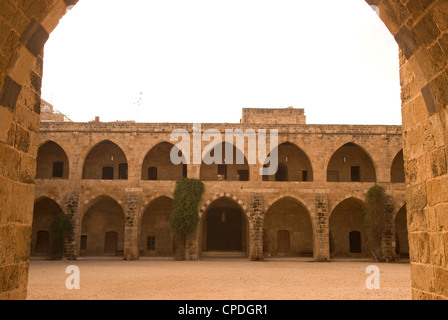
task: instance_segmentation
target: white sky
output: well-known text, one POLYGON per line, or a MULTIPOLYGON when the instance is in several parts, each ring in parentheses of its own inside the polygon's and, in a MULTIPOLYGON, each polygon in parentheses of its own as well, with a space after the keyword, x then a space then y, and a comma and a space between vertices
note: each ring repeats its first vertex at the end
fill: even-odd
POLYGON ((45 51, 42 97, 75 121, 90 121, 99 115, 102 121, 133 120, 140 122, 184 122, 207 123, 240 122, 242 108, 284 108, 289 107, 304 108, 309 124, 401 124, 398 47, 393 38, 376 14, 363 0, 218 0, 81 0, 61 21, 47 43, 45 51), (142 91, 142 102, 139 108, 135 104, 138 100, 142 91))

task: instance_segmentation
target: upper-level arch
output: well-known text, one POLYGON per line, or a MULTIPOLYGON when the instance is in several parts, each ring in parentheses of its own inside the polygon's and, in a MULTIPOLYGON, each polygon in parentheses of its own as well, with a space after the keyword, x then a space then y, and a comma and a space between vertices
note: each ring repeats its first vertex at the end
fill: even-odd
POLYGON ((376 182, 376 173, 375 166, 371 157, 365 150, 365 149, 354 143, 349 142, 345 144, 337 150, 335 151, 330 160, 327 167, 327 182, 376 182))
POLYGON ((66 153, 62 147, 58 144, 53 141, 47 141, 41 145, 38 149, 37 159, 36 160, 37 164, 36 173, 36 179, 68 179, 69 175, 69 161, 66 153))
POLYGON ((404 183, 405 181, 404 161, 403 156, 403 150, 400 150, 396 156, 395 157, 391 166, 391 182, 394 183, 404 183))
POLYGON ((148 152, 143 160, 141 176, 142 180, 179 180, 184 177, 187 177, 187 165, 183 164, 185 161, 179 164, 174 164, 171 160, 170 155, 173 148, 177 149, 182 158, 185 159, 184 155, 181 154, 181 151, 170 142, 161 142, 156 145, 148 152))
POLYGON ((200 170, 200 179, 204 181, 215 181, 219 180, 236 181, 249 181, 249 167, 247 159, 244 155, 244 151, 239 150, 236 146, 227 142, 223 142, 221 145, 221 156, 215 155, 214 153, 216 148, 220 148, 218 144, 208 152, 203 159, 200 170), (208 165, 205 161, 205 157, 217 160, 219 163, 214 162, 208 165), (233 157, 231 158, 227 151, 226 155, 226 149, 231 149, 233 157), (239 163, 239 159, 244 159, 244 163, 239 163))
POLYGON ((93 147, 90 151, 85 159, 83 169, 83 179, 112 180, 120 179, 121 180, 128 180, 128 161, 122 149, 115 143, 109 140, 104 140, 93 147))
MULTIPOLYGON (((262 179, 265 181, 313 181, 313 171, 311 163, 307 154, 295 144, 288 141, 280 144, 276 147, 278 155, 278 169, 276 173, 272 175, 264 175, 262 179)), ((270 156, 273 151, 268 155, 270 156)))

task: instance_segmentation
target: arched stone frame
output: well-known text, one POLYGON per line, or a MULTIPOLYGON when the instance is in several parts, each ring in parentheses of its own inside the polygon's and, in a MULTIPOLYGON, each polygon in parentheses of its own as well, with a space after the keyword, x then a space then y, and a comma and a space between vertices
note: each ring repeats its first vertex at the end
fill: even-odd
MULTIPOLYGON (((42 253, 36 253, 37 238, 36 237, 38 232, 43 231, 50 233, 51 225, 51 221, 44 228, 48 230, 36 229, 34 224, 37 220, 35 219, 36 211, 36 206, 43 201, 50 201, 50 203, 56 207, 56 211, 60 211, 58 212, 52 212, 55 217, 59 212, 66 213, 63 207, 59 201, 52 196, 47 196, 41 195, 35 198, 33 209, 33 223, 31 232, 30 255, 38 254, 36 255, 42 255, 42 253)), ((48 251, 50 248, 50 242, 48 242, 48 251)), ((50 255, 50 250, 46 253, 50 255)), ((44 213, 48 213, 47 209, 44 213)))
MULTIPOLYGON (((446 59, 446 32, 448 28, 447 1, 439 0, 424 2, 417 0, 410 0, 406 2, 379 0, 364 0, 368 5, 377 6, 380 18, 394 37, 401 50, 400 58, 403 71, 402 93, 403 126, 407 134, 405 138, 405 153, 407 165, 407 176, 414 177, 408 182, 409 214, 416 219, 423 220, 422 227, 440 223, 430 216, 420 217, 425 201, 421 201, 429 196, 426 185, 434 182, 435 177, 425 176, 426 172, 431 172, 431 162, 437 161, 435 153, 443 151, 448 142, 444 136, 447 130, 443 126, 446 116, 444 109, 447 103, 446 88, 448 83, 446 59), (421 151, 424 140, 421 128, 432 122, 427 131, 442 142, 429 150, 421 151), (417 162, 424 165, 422 170, 415 166, 417 162), (433 53, 438 53, 440 58, 433 58, 433 53)), ((5 20, 6 33, 11 34, 4 46, 8 48, 4 57, 4 70, 0 75, 0 102, 1 108, 0 142, 6 143, 8 131, 13 127, 13 135, 34 139, 37 133, 38 113, 40 89, 42 49, 50 34, 64 15, 68 7, 76 4, 79 0, 35 0, 36 5, 25 7, 18 0, 5 3, 9 11, 14 12, 20 8, 20 15, 11 15, 10 20, 5 20), (15 114, 20 112, 26 115, 20 126, 16 126, 15 114)), ((418 281, 428 274, 434 275, 431 280, 444 279, 446 270, 437 265, 428 262, 417 254, 411 265, 413 280, 413 298, 447 298, 448 294, 443 288, 426 285, 430 281, 418 281)), ((24 198, 10 199, 10 193, 3 198, 13 208, 20 207, 19 202, 27 201, 30 205, 34 198, 29 185, 23 185, 23 178, 17 178, 7 182, 10 186, 14 186, 24 198)), ((14 292, 0 292, 2 297, 26 297, 27 261, 24 257, 13 266, 25 265, 17 275, 20 285, 14 292)), ((422 229, 421 232, 410 232, 416 243, 421 242, 429 245, 428 229, 422 229)), ((14 150, 17 157, 21 155, 35 157, 34 151, 30 151, 25 145, 18 145, 14 150)), ((19 231, 14 221, 10 219, 5 225, 19 231)), ((12 218, 22 217, 19 213, 13 212, 12 218)), ((14 243, 13 247, 22 248, 22 244, 14 243)), ((7 258, 14 256, 14 252, 10 251, 7 258)), ((439 231, 437 237, 442 237, 439 231)))
POLYGON ((199 217, 200 219, 196 235, 197 251, 197 255, 199 258, 202 254, 202 248, 203 238, 202 231, 207 211, 212 204, 217 200, 223 198, 229 199, 235 203, 239 207, 246 222, 246 231, 247 243, 246 252, 248 256, 252 245, 250 235, 252 227, 252 222, 249 216, 248 208, 242 200, 232 194, 223 192, 216 194, 211 198, 205 201, 201 206, 199 210, 199 217))
MULTIPOLYGON (((36 179, 40 179, 38 177, 39 158, 38 157, 40 149, 49 143, 55 144, 57 148, 58 148, 63 152, 63 156, 66 158, 67 162, 67 168, 63 169, 64 173, 62 178, 59 178, 66 180, 70 178, 70 172, 71 168, 70 163, 71 165, 71 160, 68 153, 67 153, 65 148, 58 142, 54 139, 49 139, 51 140, 47 140, 39 145, 37 149, 36 164, 37 162, 36 175, 36 179)), ((53 179, 51 178, 42 178, 45 179, 53 179)))
MULTIPOLYGON (((149 148, 143 156, 139 157, 139 166, 139 170, 141 174, 141 180, 146 180, 148 179, 143 179, 144 175, 144 166, 143 168, 146 159, 154 149, 162 144, 168 144, 172 146, 172 147, 176 147, 176 145, 172 142, 165 139, 160 139, 151 144, 149 148)), ((182 157, 186 159, 186 155, 182 154, 182 157)), ((184 165, 188 166, 188 163, 184 165)), ((179 151, 181 151, 180 148, 179 151)), ((167 179, 162 179, 165 180, 167 179)))
MULTIPOLYGON (((90 154, 98 147, 102 144, 105 143, 111 143, 116 146, 119 150, 123 154, 126 161, 127 167, 127 176, 128 178, 124 180, 129 180, 129 175, 130 169, 132 169, 130 166, 129 158, 125 151, 125 149, 123 149, 123 146, 112 139, 98 139, 98 141, 94 142, 90 147, 84 150, 83 149, 82 156, 79 158, 81 159, 80 164, 80 169, 81 179, 85 179, 84 176, 84 172, 87 159, 90 154)), ((94 179, 97 180, 99 179, 94 179)))
MULTIPOLYGON (((145 215, 147 211, 154 202, 159 200, 160 199, 168 199, 172 201, 173 202, 174 200, 172 196, 173 195, 157 195, 159 196, 154 196, 142 206, 140 208, 140 213, 137 220, 138 221, 137 244, 138 252, 139 250, 138 256, 142 256, 140 251, 143 245, 142 240, 142 234, 143 222, 145 215)), ((171 228, 170 225, 169 228, 171 228)), ((169 219, 168 222, 169 224, 169 219)))
POLYGON ((305 209, 306 213, 311 225, 312 242, 313 254, 313 258, 316 259, 318 254, 316 248, 318 241, 316 237, 316 233, 317 227, 316 228, 317 220, 317 215, 315 214, 315 210, 309 210, 314 206, 310 206, 306 201, 294 194, 290 193, 288 194, 283 194, 269 201, 267 205, 264 208, 263 223, 262 225, 264 230, 266 216, 270 208, 278 202, 283 200, 288 199, 294 202, 305 209))
POLYGON ((340 149, 349 144, 351 144, 355 146, 365 153, 365 154, 369 159, 373 167, 375 177, 375 181, 367 181, 372 183, 378 181, 378 166, 371 153, 369 153, 367 149, 361 145, 355 142, 351 141, 348 141, 341 144, 333 150, 326 161, 325 171, 324 173, 326 178, 325 181, 328 182, 328 169, 333 158, 333 157, 340 149))
MULTIPOLYGON (((358 195, 354 194, 348 196, 347 195, 332 203, 333 204, 329 207, 328 226, 328 231, 331 232, 331 220, 333 216, 336 209, 341 205, 347 201, 351 200, 358 204, 362 207, 365 205, 365 199, 364 199, 358 195)), ((363 247, 362 243, 364 242, 363 239, 365 240, 365 235, 363 236, 362 223, 361 226, 358 231, 358 228, 354 229, 349 228, 349 232, 353 231, 357 231, 361 232, 361 248, 363 247)), ((365 254, 362 249, 361 253, 353 253, 357 256, 361 256, 365 254)), ((343 253, 343 256, 347 254, 351 255, 352 253, 348 252, 347 253, 343 253)), ((362 218, 363 222, 364 220, 365 213, 362 218)), ((350 242, 345 244, 350 245, 350 242)), ((336 246, 337 248, 337 243, 336 246)))
MULTIPOLYGON (((311 180, 306 180, 309 181, 314 181, 314 168, 313 164, 309 155, 303 147, 298 145, 297 143, 288 139, 286 139, 280 142, 281 141, 279 141, 277 146, 270 147, 269 151, 268 156, 270 156, 273 150, 277 148, 278 149, 281 145, 290 144, 300 152, 304 154, 305 158, 305 161, 309 164, 311 171, 311 180)), ((288 180, 289 182, 294 181, 299 181, 297 180, 288 180)), ((265 181, 263 178, 262 176, 262 180, 265 181)))
MULTIPOLYGON (((396 165, 396 161, 400 155, 403 157, 403 149, 402 149, 395 153, 395 154, 390 165, 390 182, 393 183, 404 183, 405 178, 404 161, 404 157, 403 160, 403 180, 401 181, 395 181, 399 179, 394 175, 394 165, 396 165)), ((401 180, 400 178, 399 180, 401 180)))
POLYGON ((123 240, 124 250, 126 250, 126 245, 125 241, 126 237, 126 212, 123 206, 123 200, 118 199, 113 196, 102 193, 97 194, 93 195, 84 201, 84 203, 80 205, 79 211, 79 215, 78 224, 75 228, 79 232, 75 236, 77 240, 76 242, 77 246, 76 251, 76 255, 80 257, 81 250, 80 248, 81 244, 82 228, 85 217, 89 210, 99 203, 105 199, 110 200, 119 207, 121 213, 123 217, 123 240))

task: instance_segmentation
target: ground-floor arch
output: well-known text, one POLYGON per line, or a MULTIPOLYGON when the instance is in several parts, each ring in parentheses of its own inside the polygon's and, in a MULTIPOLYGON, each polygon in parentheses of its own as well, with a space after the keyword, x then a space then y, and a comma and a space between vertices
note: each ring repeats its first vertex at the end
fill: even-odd
POLYGON ((277 201, 269 207, 264 218, 263 229, 263 251, 268 253, 273 256, 313 256, 313 228, 309 213, 305 206, 297 200, 290 197, 286 197, 277 201))
POLYGON ((64 212, 61 208, 58 203, 51 199, 46 197, 41 198, 36 200, 34 205, 33 218, 30 253, 34 256, 48 256, 50 253, 50 232, 51 226, 55 218, 58 214, 64 212))
POLYGON ((107 196, 102 196, 93 201, 94 202, 82 217, 80 241, 80 256, 110 256, 123 255, 124 249, 124 230, 125 216, 122 207, 113 199, 107 196))
POLYGON ((170 225, 169 219, 173 209, 173 199, 163 196, 153 200, 147 207, 143 214, 140 227, 139 250, 140 256, 172 256, 174 252, 174 233, 170 225))
POLYGON ((200 229, 201 231, 201 252, 248 252, 249 243, 248 236, 248 223, 246 215, 243 209, 238 203, 231 199, 226 197, 222 197, 217 199, 209 205, 202 216, 200 229))
POLYGON ((337 257, 357 257, 366 256, 368 253, 366 236, 363 227, 365 213, 363 203, 361 200, 354 198, 348 198, 337 205, 331 213, 329 221, 330 243, 330 253, 334 254, 337 257))

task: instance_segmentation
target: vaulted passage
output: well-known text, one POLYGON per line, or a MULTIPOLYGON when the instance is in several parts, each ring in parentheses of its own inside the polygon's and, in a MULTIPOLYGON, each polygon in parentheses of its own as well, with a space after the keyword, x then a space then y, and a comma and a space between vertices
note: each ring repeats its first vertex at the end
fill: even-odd
POLYGON ((336 151, 330 159, 327 170, 327 182, 376 182, 376 174, 374 165, 369 155, 358 145, 351 143, 347 143, 336 151))
POLYGON ((223 197, 214 201, 207 210, 203 218, 202 231, 202 251, 238 251, 245 252, 247 249, 247 219, 244 212, 238 204, 231 199, 223 197))
POLYGON ((313 181, 313 172, 311 163, 304 151, 294 144, 289 142, 284 142, 277 147, 278 157, 278 169, 276 174, 263 176, 263 181, 313 181))
POLYGON ((42 256, 48 256, 50 252, 50 232, 51 226, 55 218, 59 213, 63 212, 61 208, 54 200, 44 197, 37 200, 36 201, 34 206, 33 219, 31 241, 31 255, 42 256))
POLYGON ((110 180, 117 180, 115 179, 126 180, 128 177, 128 163, 125 155, 121 148, 114 143, 108 140, 106 140, 96 145, 96 146, 90 151, 85 160, 83 170, 83 179, 110 180))
POLYGON ((174 164, 171 160, 170 155, 173 149, 177 151, 184 160, 185 158, 181 154, 180 150, 176 148, 173 144, 166 142, 162 142, 153 147, 148 153, 145 157, 142 166, 142 180, 179 180, 183 177, 187 177, 187 165, 182 163, 178 164, 174 164))
POLYGON ((93 201, 94 204, 87 210, 82 219, 80 246, 80 256, 89 256, 96 255, 101 256, 105 255, 108 256, 123 255, 124 247, 124 213, 122 207, 112 198, 106 196, 102 196, 93 201))
POLYGON ((223 180, 232 181, 249 181, 249 166, 246 158, 244 155, 244 151, 240 150, 230 143, 225 142, 212 148, 203 159, 200 170, 200 179, 204 181, 219 181, 223 180))
POLYGON ((39 147, 37 157, 37 162, 36 179, 68 179, 69 173, 69 163, 67 155, 63 149, 56 143, 52 141, 50 141, 39 147))
POLYGON ((365 215, 362 201, 354 198, 349 198, 338 204, 331 214, 329 224, 331 237, 334 241, 334 253, 336 257, 358 257, 363 256, 367 253, 365 236, 363 230, 364 217, 365 215))
POLYGON ((313 229, 308 210, 298 201, 290 197, 286 197, 275 202, 267 211, 264 219, 263 228, 263 251, 268 252, 273 256, 313 256, 313 229))
POLYGON ((146 209, 143 215, 141 223, 140 240, 139 248, 141 256, 173 256, 174 244, 173 240, 174 234, 170 224, 169 219, 173 209, 173 199, 166 197, 159 197, 151 202, 146 209))

